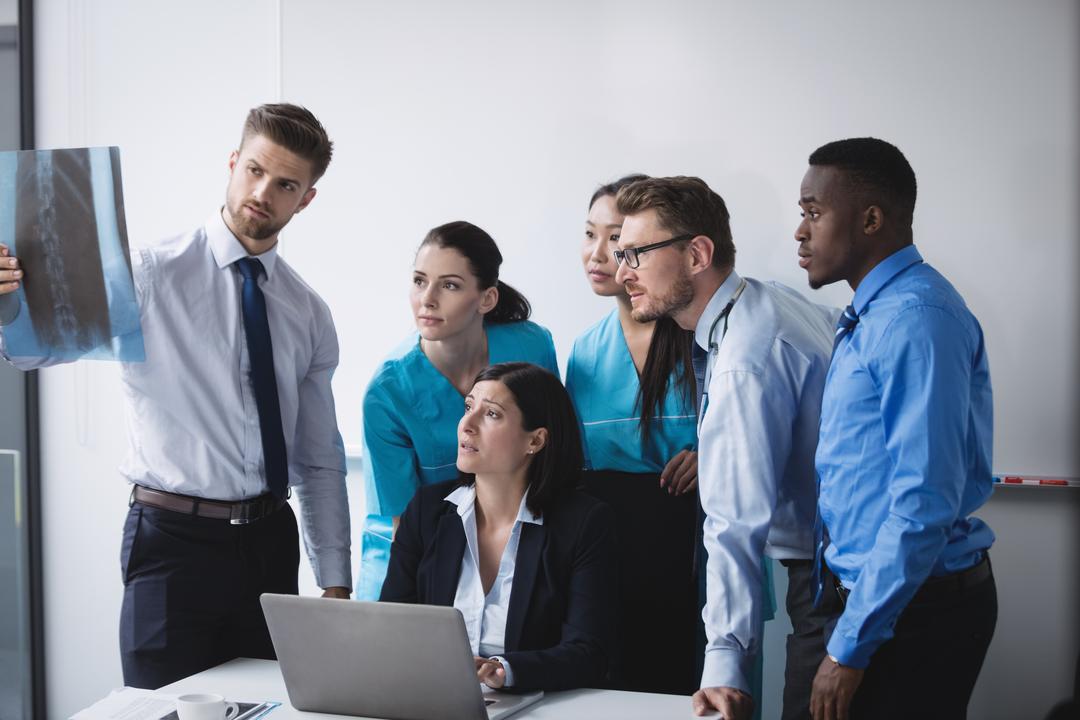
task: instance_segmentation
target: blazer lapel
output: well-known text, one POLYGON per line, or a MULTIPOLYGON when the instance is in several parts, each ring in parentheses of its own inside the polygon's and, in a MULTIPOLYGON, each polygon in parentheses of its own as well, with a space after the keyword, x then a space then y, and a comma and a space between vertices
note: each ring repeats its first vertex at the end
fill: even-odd
POLYGON ((532 595, 546 533, 545 526, 526 522, 521 524, 521 536, 519 541, 505 631, 504 646, 507 652, 516 651, 519 647, 524 624, 532 595))
POLYGON ((452 504, 449 504, 451 509, 440 517, 435 537, 435 565, 430 587, 431 595, 426 601, 428 604, 452 606, 455 598, 466 544, 466 539, 461 520, 452 504))

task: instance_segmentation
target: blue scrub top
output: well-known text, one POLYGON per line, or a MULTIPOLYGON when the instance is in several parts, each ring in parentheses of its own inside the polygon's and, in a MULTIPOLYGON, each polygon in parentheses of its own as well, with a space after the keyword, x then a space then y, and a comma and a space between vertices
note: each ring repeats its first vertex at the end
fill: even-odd
POLYGON ((673 377, 659 417, 652 418, 652 433, 647 444, 642 443, 639 425, 640 413, 636 403, 640 382, 619 320, 617 308, 575 340, 567 367, 566 386, 573 401, 582 426, 587 468, 635 473, 660 473, 672 457, 682 450, 696 448, 696 415, 693 396, 684 397, 673 377))
MULTIPOLYGON (((368 387, 363 402, 363 467, 368 515, 363 532, 361 569, 356 594, 357 599, 377 600, 385 576, 392 534, 392 517, 401 515, 419 486, 450 480, 457 476, 457 426, 464 412, 464 399, 450 381, 436 369, 420 349, 419 334, 414 331, 379 367, 368 387)), ((526 322, 485 325, 490 364, 513 361, 531 362, 559 375, 555 350, 550 332, 536 323, 526 322)))

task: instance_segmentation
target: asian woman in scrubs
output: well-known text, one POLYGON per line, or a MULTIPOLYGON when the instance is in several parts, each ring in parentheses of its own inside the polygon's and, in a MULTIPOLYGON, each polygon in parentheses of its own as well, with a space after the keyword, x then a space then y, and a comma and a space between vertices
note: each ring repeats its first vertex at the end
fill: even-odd
POLYGON ((582 425, 586 458, 585 488, 615 509, 619 538, 620 603, 619 630, 620 689, 687 694, 696 690, 698 591, 695 568, 697 559, 696 422, 694 375, 690 363, 692 336, 668 319, 647 323, 633 321, 629 296, 615 280, 617 266, 612 251, 616 249, 623 218, 615 208, 615 196, 620 188, 646 176, 630 175, 598 189, 590 201, 581 250, 582 265, 593 293, 615 299, 614 308, 575 340, 567 368, 566 383, 582 425))
POLYGON ((470 223, 458 220, 432 229, 418 248, 411 277, 410 303, 417 328, 380 365, 366 391, 363 403, 363 461, 367 505, 357 599, 377 600, 385 575, 390 545, 397 520, 419 487, 455 478, 457 453, 456 428, 462 414, 462 402, 478 372, 490 364, 512 361, 531 362, 558 374, 557 361, 551 336, 547 329, 528 321, 531 306, 521 294, 497 278, 503 258, 490 234, 470 223))

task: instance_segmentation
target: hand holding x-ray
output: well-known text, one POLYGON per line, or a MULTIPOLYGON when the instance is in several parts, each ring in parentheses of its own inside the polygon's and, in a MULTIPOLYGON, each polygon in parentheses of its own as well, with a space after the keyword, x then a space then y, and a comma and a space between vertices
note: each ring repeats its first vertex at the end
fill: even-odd
POLYGON ((0 295, 8 294, 14 292, 20 286, 22 275, 18 259, 12 256, 6 245, 0 244, 0 295))

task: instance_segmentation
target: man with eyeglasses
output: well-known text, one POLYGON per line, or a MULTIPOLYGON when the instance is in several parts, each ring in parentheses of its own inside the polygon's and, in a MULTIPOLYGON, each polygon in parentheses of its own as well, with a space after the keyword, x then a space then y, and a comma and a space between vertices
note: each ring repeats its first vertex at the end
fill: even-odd
POLYGON ((764 576, 763 557, 776 558, 789 569, 787 608, 794 630, 787 643, 783 718, 809 718, 809 698, 814 673, 825 654, 823 626, 827 616, 814 610, 810 589, 816 503, 814 463, 820 407, 837 312, 811 303, 788 287, 741 277, 734 270, 735 251, 725 201, 697 177, 643 179, 626 187, 617 196, 618 211, 625 216, 616 257, 619 267, 616 277, 630 296, 635 321, 647 322, 666 315, 694 334, 693 359, 698 391, 699 490, 705 515, 704 542, 707 550, 705 624, 707 640, 701 688, 692 698, 696 714, 717 709, 729 720, 752 717, 751 671, 761 650, 764 576))

